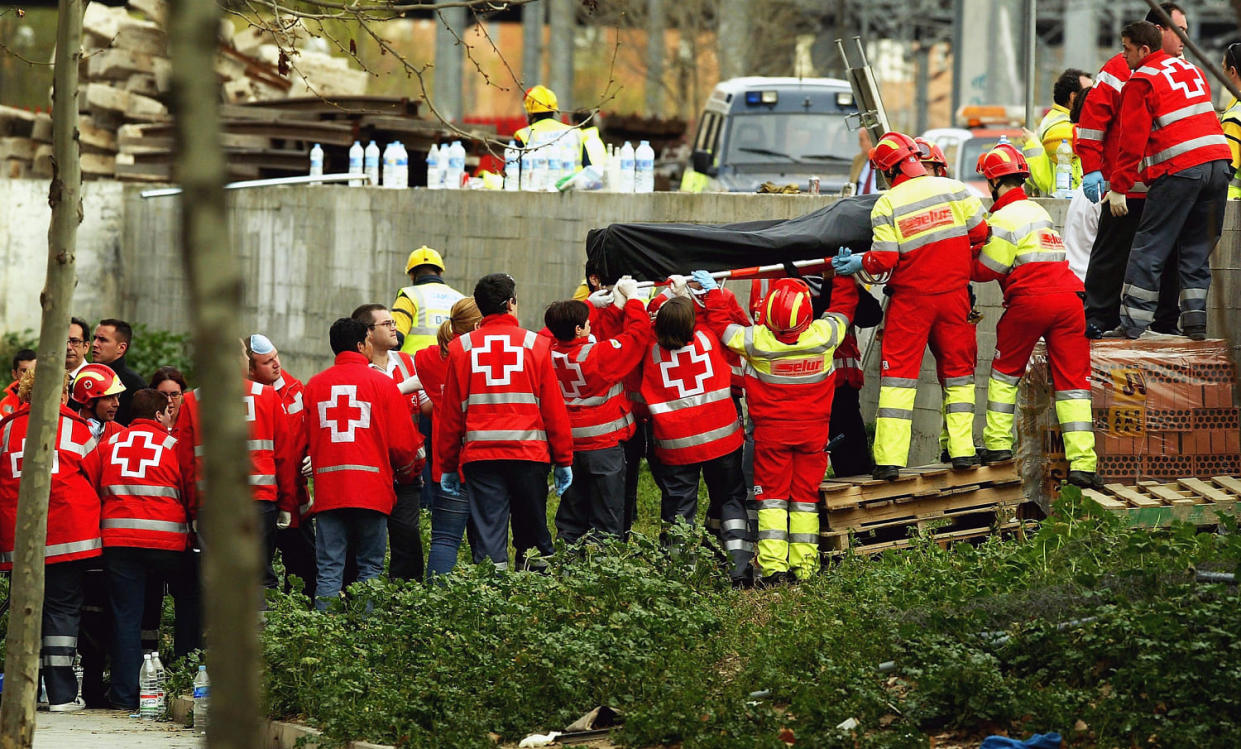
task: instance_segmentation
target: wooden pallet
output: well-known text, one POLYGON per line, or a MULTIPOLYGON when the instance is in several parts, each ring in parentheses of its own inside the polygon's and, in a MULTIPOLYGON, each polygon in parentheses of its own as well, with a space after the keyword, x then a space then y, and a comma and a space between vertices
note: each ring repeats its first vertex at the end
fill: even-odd
MULTIPOLYGON (((940 528, 918 528, 920 532, 930 536, 939 547, 944 548, 954 543, 965 541, 980 540, 996 534, 1009 535, 1035 531, 1038 525, 1037 521, 1027 520, 1013 520, 1003 524, 972 528, 968 527, 963 528, 950 525, 940 528)), ((865 534, 844 537, 834 542, 834 547, 820 552, 826 557, 837 557, 851 551, 855 554, 876 554, 886 551, 908 548, 916 542, 917 538, 907 535, 902 538, 888 539, 880 538, 875 535, 865 534)))
POLYGON ((1199 525, 1216 525, 1220 514, 1238 515, 1238 502, 1241 498, 1241 477, 1217 476, 1209 479, 1181 478, 1170 482, 1140 481, 1136 485, 1106 484, 1103 490, 1084 490, 1082 494, 1107 510, 1123 515, 1131 526, 1148 527, 1166 527, 1175 522, 1187 522, 1199 525))

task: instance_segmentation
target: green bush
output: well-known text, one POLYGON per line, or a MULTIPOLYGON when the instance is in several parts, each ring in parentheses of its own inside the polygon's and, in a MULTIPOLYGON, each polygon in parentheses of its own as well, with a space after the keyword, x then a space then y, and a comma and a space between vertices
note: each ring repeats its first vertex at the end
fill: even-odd
POLYGON ((19 332, 9 331, 0 336, 0 377, 3 381, 0 388, 8 385, 10 381, 10 372, 13 358, 17 352, 23 349, 32 349, 37 350, 37 336, 29 330, 19 332))
POLYGON ((134 324, 134 338, 127 356, 127 365, 148 380, 157 369, 163 366, 173 366, 180 370, 193 388, 194 374, 191 339, 189 333, 175 333, 151 328, 143 323, 134 324))

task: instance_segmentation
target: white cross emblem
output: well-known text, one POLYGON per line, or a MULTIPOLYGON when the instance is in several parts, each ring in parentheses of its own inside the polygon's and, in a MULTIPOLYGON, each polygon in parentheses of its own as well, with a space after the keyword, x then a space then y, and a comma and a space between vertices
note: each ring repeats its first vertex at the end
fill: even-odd
MULTIPOLYGON (((17 452, 10 453, 10 461, 11 471, 13 478, 20 478, 22 475, 23 458, 26 441, 23 437, 20 448, 17 452)), ((52 451, 52 476, 58 472, 59 463, 58 458, 58 451, 52 451)))
POLYGON ((255 400, 252 395, 247 395, 242 397, 245 408, 245 422, 251 422, 255 421, 256 415, 256 409, 255 400))
POLYGON ((513 347, 506 336, 486 336, 481 347, 471 348, 471 365, 474 372, 484 374, 487 386, 505 386, 510 384, 512 375, 522 369, 524 357, 524 348, 520 346, 513 347), (490 355, 491 361, 482 362, 483 353, 490 355), (511 364, 507 359, 512 354, 511 364))
POLYGON ((583 390, 587 385, 587 381, 579 364, 571 360, 568 355, 558 352, 552 352, 553 362, 556 367, 571 375, 571 379, 568 383, 563 378, 558 378, 563 396, 567 399, 577 399, 582 397, 583 390))
POLYGON ((1182 91, 1187 99, 1205 95, 1203 78, 1197 68, 1180 58, 1174 57, 1164 62, 1162 74, 1167 80, 1171 88, 1182 91), (1178 72, 1189 74, 1177 76, 1182 80, 1177 80, 1173 75, 1178 72), (1191 81, 1195 88, 1191 92, 1190 87, 1191 81))
POLYGON ((659 367, 665 388, 676 387, 681 398, 705 392, 705 383, 713 374, 710 358, 706 352, 700 352, 691 345, 672 352, 670 360, 659 363, 659 367), (686 387, 688 380, 693 380, 693 386, 686 387))
POLYGON ((158 465, 164 449, 162 443, 156 443, 151 440, 152 436, 149 432, 133 431, 128 431, 123 438, 116 440, 111 462, 116 465, 121 467, 121 477, 145 478, 147 468, 158 465), (122 449, 131 454, 128 458, 122 455, 122 449), (136 460, 137 468, 131 468, 132 463, 136 460), (134 444, 140 439, 142 444, 134 444))
POLYGON ((357 428, 369 429, 371 421, 371 406, 369 402, 356 400, 356 385, 332 385, 330 399, 319 403, 318 408, 321 428, 328 428, 331 433, 331 442, 354 442, 357 428), (335 413, 332 417, 327 416, 329 409, 335 413), (352 410, 358 412, 355 419, 352 410), (348 400, 344 403, 341 402, 342 397, 348 400))

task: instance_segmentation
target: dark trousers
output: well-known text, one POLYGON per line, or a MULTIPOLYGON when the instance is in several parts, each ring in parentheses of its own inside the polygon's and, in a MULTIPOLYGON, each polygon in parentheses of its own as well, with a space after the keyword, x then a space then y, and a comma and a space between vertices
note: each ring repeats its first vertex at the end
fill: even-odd
POLYGON ((1169 274, 1179 279, 1179 306, 1182 327, 1205 332, 1206 323, 1206 301, 1211 279, 1210 256, 1221 233, 1230 175, 1229 162, 1218 160, 1194 166, 1156 179, 1150 186, 1146 203, 1135 237, 1125 273, 1120 314, 1122 324, 1131 335, 1157 322, 1156 300, 1162 303, 1169 274))
POLYGON ((303 517, 298 527, 294 528, 278 529, 276 535, 276 547, 280 551, 286 574, 284 589, 287 593, 290 589, 289 576, 296 576, 304 582, 304 592, 313 602, 315 595, 316 576, 314 524, 309 518, 303 517))
POLYGON ((53 705, 72 702, 78 697, 78 682, 73 670, 74 657, 77 649, 81 611, 83 603, 83 576, 88 564, 97 560, 64 562, 45 565, 45 587, 42 616, 40 660, 40 673, 45 685, 49 703, 53 705))
POLYGON ((267 589, 277 589, 278 581, 274 571, 273 562, 276 545, 278 507, 275 501, 257 501, 255 506, 259 514, 259 532, 262 539, 264 555, 263 559, 264 565, 262 576, 263 587, 267 589))
POLYGON ((477 461, 466 464, 462 470, 469 487, 470 513, 478 538, 475 554, 490 560, 499 568, 508 569, 507 547, 510 518, 513 530, 513 539, 519 568, 537 568, 544 565, 539 561, 526 561, 527 552, 533 549, 541 555, 551 555, 553 548, 546 520, 546 509, 548 464, 529 461, 509 460, 505 461, 477 461))
POLYGON ((416 484, 395 484, 396 501, 388 520, 388 530, 390 550, 389 575, 390 579, 412 580, 421 581, 424 573, 424 565, 420 527, 420 512, 422 504, 422 485, 416 484))
POLYGON ((625 536, 627 537, 636 518, 637 509, 637 500, 641 460, 647 451, 650 425, 649 421, 638 421, 633 435, 627 440, 621 443, 625 462, 623 526, 625 536))
POLYGON ((625 530, 623 517, 625 508, 625 450, 618 444, 607 448, 585 451, 574 451, 573 482, 561 497, 555 521, 559 537, 567 543, 575 543, 585 535, 621 538, 625 530))
POLYGON ((112 636, 111 621, 107 580, 102 557, 83 561, 81 586, 83 594, 79 624, 75 633, 77 637, 77 650, 81 657, 81 666, 83 670, 82 695, 89 707, 107 708, 107 697, 104 686, 104 674, 108 669, 108 657, 112 636))
POLYGON ((844 439, 837 443, 830 452, 830 461, 833 472, 837 477, 862 475, 870 473, 873 468, 870 449, 868 445, 865 425, 860 409, 859 397, 861 391, 847 385, 841 385, 836 388, 830 416, 829 431, 831 440, 843 434, 844 439))
MULTIPOLYGON (((1138 227, 1145 210, 1146 199, 1128 199, 1127 204, 1129 211, 1124 217, 1113 217, 1107 205, 1102 208, 1098 229, 1089 260, 1085 280, 1085 309, 1087 324, 1106 332, 1118 326, 1120 322, 1120 304, 1126 269, 1138 227)), ((1175 263, 1170 263, 1171 270, 1166 269, 1161 278, 1157 309, 1152 328, 1159 332, 1177 332, 1179 282, 1176 277, 1175 263)))
POLYGON ((415 417, 416 424, 424 440, 425 453, 427 457, 421 476, 422 482, 420 489, 420 502, 423 509, 431 510, 437 494, 432 477, 432 467, 430 458, 433 454, 432 435, 432 416, 425 414, 415 417))
POLYGON ((719 535, 732 564, 730 575, 735 579, 747 577, 753 550, 753 536, 745 505, 747 490, 742 469, 742 448, 706 462, 684 465, 660 464, 658 468, 662 484, 661 519, 666 526, 679 520, 692 523, 696 520, 699 476, 705 481, 710 502, 706 516, 720 518, 719 535))
POLYGON ((179 566, 182 554, 175 551, 121 547, 108 547, 104 552, 108 581, 113 636, 111 646, 112 661, 110 699, 113 705, 129 709, 138 708, 139 671, 143 661, 141 624, 147 605, 147 590, 149 581, 157 581, 161 588, 165 577, 179 566))
POLYGON ((169 578, 169 588, 174 600, 174 659, 178 659, 191 652, 203 649, 203 623, 201 572, 201 552, 195 549, 190 549, 178 554, 178 566, 175 571, 169 578))

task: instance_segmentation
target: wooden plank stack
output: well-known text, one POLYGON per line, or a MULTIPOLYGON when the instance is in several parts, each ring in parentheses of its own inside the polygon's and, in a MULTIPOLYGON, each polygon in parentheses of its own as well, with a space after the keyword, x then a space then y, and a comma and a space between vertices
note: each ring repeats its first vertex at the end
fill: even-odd
MULTIPOLYGON (((1106 339, 1092 342, 1091 392, 1099 476, 1104 482, 1132 486, 1144 481, 1166 482, 1184 478, 1210 479, 1216 476, 1241 474, 1241 416, 1233 403, 1237 375, 1225 340, 1192 341, 1183 337, 1134 340, 1106 339)), ((1054 413, 1054 397, 1043 343, 1038 345, 1022 383, 1020 402, 1018 464, 1028 492, 1046 509, 1068 470, 1062 436, 1054 413)))
POLYGON ((1028 510, 1020 479, 1013 463, 1009 462, 967 470, 953 470, 946 463, 905 469, 896 481, 876 481, 867 476, 827 479, 820 485, 820 493, 824 502, 820 515, 820 547, 829 555, 839 555, 851 550, 856 553, 872 553, 909 546, 918 532, 930 533, 940 544, 1022 529, 1028 510))
POLYGON ((1129 525, 1141 527, 1166 527, 1177 521, 1193 523, 1202 526, 1215 526, 1221 515, 1237 515, 1241 498, 1241 478, 1233 476, 1215 476, 1208 479, 1188 477, 1169 482, 1148 481, 1143 480, 1132 486, 1116 483, 1106 484, 1103 490, 1085 490, 1083 494, 1107 510, 1122 516, 1129 525))

